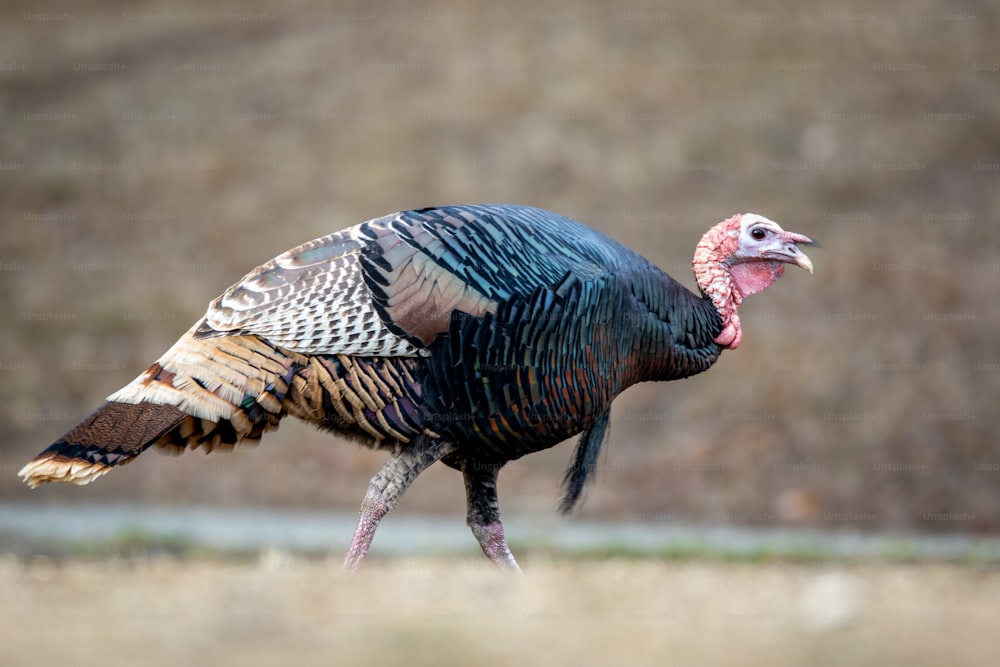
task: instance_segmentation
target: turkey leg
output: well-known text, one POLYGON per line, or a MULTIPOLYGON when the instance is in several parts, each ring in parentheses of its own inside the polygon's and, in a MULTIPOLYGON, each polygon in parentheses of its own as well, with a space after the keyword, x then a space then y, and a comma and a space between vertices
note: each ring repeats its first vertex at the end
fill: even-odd
POLYGON ((343 567, 347 570, 356 570, 359 566, 370 546, 376 530, 382 518, 394 508, 408 487, 426 468, 458 448, 453 443, 442 440, 431 440, 424 435, 391 457, 371 480, 366 494, 362 502, 357 527, 343 567))
POLYGON ((464 460, 462 467, 467 495, 467 522, 487 557, 502 570, 521 572, 506 542, 500 512, 497 491, 497 477, 501 464, 486 463, 474 460, 464 460))

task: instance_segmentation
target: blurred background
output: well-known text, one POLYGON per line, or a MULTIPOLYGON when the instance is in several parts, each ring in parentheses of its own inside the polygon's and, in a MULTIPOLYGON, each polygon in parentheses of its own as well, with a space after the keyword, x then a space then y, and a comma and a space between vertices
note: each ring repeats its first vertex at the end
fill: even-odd
MULTIPOLYGON (((610 442, 579 518, 657 526, 675 523, 898 532, 996 533, 1000 527, 1000 346, 997 342, 1000 273, 1000 65, 996 3, 906 0, 894 2, 541 3, 510 0, 479 9, 452 2, 231 3, 172 2, 6 3, 0 9, 0 391, 0 499, 5 506, 99 503, 331 511, 352 515, 384 457, 290 421, 256 447, 215 455, 147 456, 85 488, 49 486, 30 492, 15 476, 22 465, 151 363, 204 312, 207 302, 255 266, 301 242, 394 210, 450 203, 511 202, 543 207, 582 221, 636 249, 693 289, 690 259, 702 232, 735 212, 754 211, 819 240, 814 276, 790 270, 779 284, 743 305, 744 343, 707 373, 681 382, 633 387, 615 403, 610 442)), ((571 444, 510 463, 501 476, 501 501, 508 516, 554 516, 571 444)), ((441 466, 419 478, 397 511, 465 522, 462 479, 441 466)))

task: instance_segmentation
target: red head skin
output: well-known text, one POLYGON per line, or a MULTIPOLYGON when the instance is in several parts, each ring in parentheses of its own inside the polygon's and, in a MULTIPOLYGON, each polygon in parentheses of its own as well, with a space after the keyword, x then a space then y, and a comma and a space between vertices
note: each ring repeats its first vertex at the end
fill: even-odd
POLYGON ((764 290, 782 276, 785 264, 794 264, 812 273, 813 267, 809 258, 799 250, 796 244, 814 245, 813 241, 806 236, 782 230, 778 224, 758 214, 746 213, 736 215, 711 228, 697 245, 694 257, 693 268, 699 288, 712 301, 722 318, 723 328, 715 342, 726 349, 735 349, 742 342, 742 332, 737 311, 745 297, 764 290))

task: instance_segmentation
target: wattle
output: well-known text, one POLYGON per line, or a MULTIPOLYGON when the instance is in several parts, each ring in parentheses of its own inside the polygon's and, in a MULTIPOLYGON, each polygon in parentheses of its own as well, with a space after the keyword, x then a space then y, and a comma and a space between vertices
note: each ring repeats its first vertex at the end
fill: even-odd
POLYGON ((784 269, 784 264, 777 261, 762 260, 764 261, 751 261, 738 263, 729 268, 735 286, 742 297, 761 292, 782 276, 784 269))

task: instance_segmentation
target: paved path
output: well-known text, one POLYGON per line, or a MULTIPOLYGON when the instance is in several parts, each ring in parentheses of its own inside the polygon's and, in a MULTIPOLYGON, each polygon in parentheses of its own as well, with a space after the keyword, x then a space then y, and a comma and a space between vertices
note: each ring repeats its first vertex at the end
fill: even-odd
MULTIPOLYGON (((0 543, 9 550, 30 550, 32 544, 98 543, 137 533, 153 538, 177 538, 190 543, 225 550, 251 550, 271 547, 296 552, 326 553, 347 550, 354 527, 355 515, 342 513, 200 507, 127 506, 78 504, 66 505, 10 504, 0 504, 0 543)), ((745 557, 764 550, 774 554, 800 555, 814 553, 834 557, 904 557, 923 560, 973 558, 980 562, 1000 563, 1000 537, 983 538, 963 535, 904 535, 672 524, 600 522, 552 517, 513 516, 506 519, 507 533, 515 550, 529 548, 570 553, 610 547, 636 552, 693 551, 745 557)), ((389 516, 383 523, 373 544, 373 553, 388 555, 457 554, 477 551, 476 543, 460 517, 429 517, 400 513, 389 516)))

